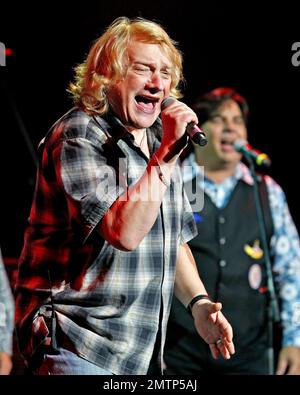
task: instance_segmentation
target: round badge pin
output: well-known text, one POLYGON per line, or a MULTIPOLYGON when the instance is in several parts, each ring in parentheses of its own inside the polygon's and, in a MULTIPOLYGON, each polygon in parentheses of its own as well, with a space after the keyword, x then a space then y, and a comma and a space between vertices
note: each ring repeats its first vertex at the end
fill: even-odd
POLYGON ((262 277, 262 273, 261 268, 259 264, 252 264, 249 270, 248 277, 249 284, 252 289, 258 289, 261 283, 262 277))

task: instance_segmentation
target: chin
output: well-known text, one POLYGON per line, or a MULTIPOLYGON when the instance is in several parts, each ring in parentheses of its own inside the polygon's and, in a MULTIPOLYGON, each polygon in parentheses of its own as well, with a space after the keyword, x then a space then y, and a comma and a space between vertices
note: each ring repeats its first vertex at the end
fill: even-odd
POLYGON ((134 124, 136 128, 140 128, 140 129, 144 128, 148 128, 152 126, 156 120, 158 118, 156 117, 151 117, 151 119, 136 119, 136 121, 132 123, 134 124))

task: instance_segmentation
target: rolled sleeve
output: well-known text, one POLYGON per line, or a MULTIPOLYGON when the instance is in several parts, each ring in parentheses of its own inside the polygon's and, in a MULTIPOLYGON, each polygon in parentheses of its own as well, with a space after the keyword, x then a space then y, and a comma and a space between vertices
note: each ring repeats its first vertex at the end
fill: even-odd
POLYGON ((107 211, 118 198, 126 190, 126 183, 123 178, 123 186, 119 185, 121 177, 119 175, 118 167, 119 163, 116 163, 116 158, 112 159, 105 156, 103 150, 92 142, 84 138, 74 138, 63 141, 56 154, 58 166, 62 184, 68 200, 71 218, 73 218, 83 226, 84 240, 88 237, 107 211))

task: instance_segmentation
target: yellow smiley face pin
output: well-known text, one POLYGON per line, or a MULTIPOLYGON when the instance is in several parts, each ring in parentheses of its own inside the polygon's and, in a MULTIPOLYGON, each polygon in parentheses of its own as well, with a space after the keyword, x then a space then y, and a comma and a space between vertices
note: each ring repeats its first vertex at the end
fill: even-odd
POLYGON ((248 245, 250 244, 245 244, 244 247, 244 251, 246 254, 252 258, 257 260, 262 258, 263 256, 263 250, 260 248, 258 239, 257 238, 254 242, 253 246, 248 245))

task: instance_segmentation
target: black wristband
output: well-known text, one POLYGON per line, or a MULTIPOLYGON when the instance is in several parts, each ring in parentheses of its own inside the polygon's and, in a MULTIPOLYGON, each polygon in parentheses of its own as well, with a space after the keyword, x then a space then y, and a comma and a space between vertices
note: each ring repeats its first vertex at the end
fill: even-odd
POLYGON ((203 299, 207 299, 210 300, 209 296, 206 294, 200 294, 196 296, 190 301, 190 302, 187 307, 188 312, 192 315, 192 308, 195 303, 199 300, 203 299))

